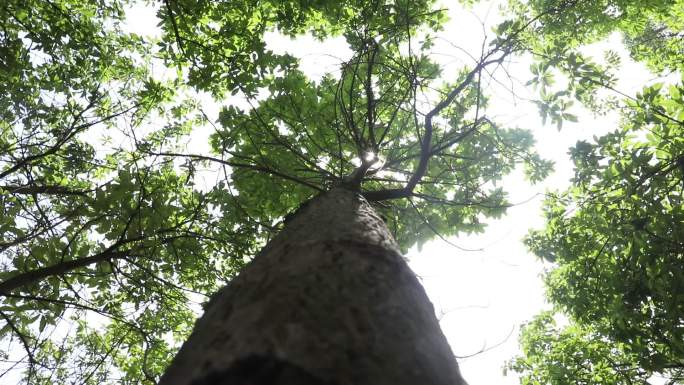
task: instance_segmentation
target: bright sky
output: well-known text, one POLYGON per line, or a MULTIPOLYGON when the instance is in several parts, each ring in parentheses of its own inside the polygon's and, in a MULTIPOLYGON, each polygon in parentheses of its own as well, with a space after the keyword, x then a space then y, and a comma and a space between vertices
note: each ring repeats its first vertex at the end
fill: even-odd
MULTIPOLYGON (((516 77, 512 83, 502 70, 494 75, 510 89, 492 83, 494 95, 488 113, 496 117, 497 122, 532 130, 537 140, 537 150, 542 157, 556 161, 555 173, 538 185, 532 186, 525 182, 520 171, 504 179, 502 185, 510 194, 510 202, 523 202, 508 210, 508 215, 497 221, 491 221, 485 233, 477 236, 455 237, 449 240, 464 248, 475 249, 484 248, 482 252, 464 252, 435 239, 420 252, 413 250, 409 255, 414 271, 423 278, 423 283, 439 314, 443 313, 441 324, 456 356, 474 356, 459 360, 464 378, 471 384, 519 384, 514 372, 503 377, 502 365, 517 353, 519 326, 550 305, 545 304, 543 284, 540 275, 544 269, 549 267, 527 251, 521 241, 529 229, 543 227, 540 207, 544 191, 564 189, 572 175, 572 166, 567 154, 568 148, 579 140, 591 140, 593 135, 600 135, 617 127, 617 114, 598 118, 580 108, 573 111, 579 118, 579 123, 565 123, 560 133, 553 125, 542 126, 537 107, 531 103, 511 97, 510 86, 513 82, 516 95, 533 99, 535 95, 521 86, 532 76, 529 72, 530 58, 515 57, 508 67, 508 73, 516 77)), ((497 8, 500 1, 484 2, 472 10, 451 9, 451 20, 444 34, 450 40, 434 48, 438 52, 455 52, 453 46, 460 46, 475 56, 479 53, 483 30, 482 23, 490 27, 501 20, 497 8)), ((600 59, 604 50, 609 48, 619 53, 623 62, 622 78, 616 88, 631 95, 652 77, 644 67, 631 61, 623 47, 619 35, 614 35, 607 41, 584 50, 600 59)))
MULTIPOLYGON (((556 172, 543 183, 532 187, 524 181, 521 173, 515 173, 500 182, 510 194, 511 203, 525 202, 511 208, 504 219, 491 222, 485 234, 449 239, 463 248, 484 249, 476 252, 465 252, 438 240, 426 244, 422 251, 410 250, 409 257, 414 271, 420 276, 441 320, 441 325, 456 355, 460 357, 471 356, 460 360, 463 375, 470 384, 518 384, 515 375, 503 376, 501 366, 517 352, 518 327, 545 307, 540 274, 546 266, 525 250, 521 240, 530 228, 543 226, 540 210, 541 195, 547 190, 564 189, 573 171, 567 156, 568 147, 580 139, 587 139, 617 127, 616 116, 597 118, 579 109, 572 112, 579 116, 579 124, 567 123, 559 133, 554 126, 543 126, 535 105, 512 96, 510 89, 494 84, 486 91, 494 93, 488 113, 499 123, 533 130, 538 142, 538 150, 542 156, 556 161, 556 172)), ((472 10, 454 9, 450 11, 451 21, 435 45, 433 59, 446 66, 445 75, 454 74, 459 67, 472 63, 456 46, 478 57, 484 32, 493 37, 490 26, 499 20, 497 2, 484 2, 472 10)), ((305 36, 294 41, 272 33, 267 36, 268 47, 277 52, 287 52, 301 59, 302 69, 313 78, 338 70, 340 61, 352 55, 341 38, 321 43, 305 36)), ((620 54, 623 62, 622 79, 616 88, 631 95, 651 78, 642 66, 630 61, 621 45, 619 36, 612 36, 610 41, 592 46, 587 52, 600 57, 608 46, 620 54)), ((516 95, 526 98, 535 97, 521 85, 529 79, 529 58, 517 58, 508 64, 508 72, 516 77, 512 82, 501 70, 494 75, 506 85, 513 84, 516 95)), ((129 28, 143 35, 156 35, 153 9, 130 11, 129 28)), ((207 144, 203 141, 212 131, 208 128, 192 139, 193 152, 201 151, 207 144)), ((204 103, 211 119, 217 117, 220 105, 204 103)))

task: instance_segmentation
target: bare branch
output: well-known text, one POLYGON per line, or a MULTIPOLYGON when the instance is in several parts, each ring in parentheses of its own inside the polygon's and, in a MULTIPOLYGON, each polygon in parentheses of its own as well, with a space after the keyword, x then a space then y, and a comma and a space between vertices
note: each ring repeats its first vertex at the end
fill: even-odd
POLYGON ((152 155, 178 157, 182 157, 192 159, 209 161, 214 162, 232 167, 241 168, 264 172, 281 178, 295 182, 320 192, 324 191, 322 188, 304 180, 278 171, 265 166, 250 164, 240 163, 226 160, 210 156, 195 154, 187 154, 168 152, 158 152, 154 153, 149 153, 152 155))

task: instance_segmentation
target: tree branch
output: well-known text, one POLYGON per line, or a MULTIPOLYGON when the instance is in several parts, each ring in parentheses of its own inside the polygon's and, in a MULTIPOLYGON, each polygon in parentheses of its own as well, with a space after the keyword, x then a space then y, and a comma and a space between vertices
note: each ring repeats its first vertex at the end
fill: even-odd
POLYGON ((31 195, 35 194, 56 195, 71 195, 86 196, 89 191, 87 190, 72 190, 65 186, 55 185, 0 185, 0 190, 13 194, 22 194, 31 195))
POLYGON ((100 253, 84 258, 61 262, 57 264, 25 272, 11 277, 0 283, 0 295, 6 295, 16 289, 36 282, 44 278, 51 276, 60 275, 78 268, 87 266, 94 263, 116 258, 120 258, 127 255, 128 251, 119 251, 115 250, 116 245, 107 249, 100 253))
MULTIPOLYGON (((405 198, 411 196, 415 187, 425 174, 427 170, 430 158, 433 154, 431 145, 433 130, 433 118, 453 102, 453 101, 467 86, 471 84, 477 74, 490 64, 499 63, 511 52, 508 50, 504 50, 503 54, 498 58, 482 61, 472 70, 468 74, 462 82, 448 93, 447 96, 425 115, 425 132, 422 138, 419 163, 405 187, 397 189, 389 189, 373 191, 368 191, 363 193, 364 197, 370 201, 379 201, 391 199, 405 198)), ((466 135, 458 136, 458 140, 462 140, 466 135)), ((466 134, 472 133, 475 128, 471 128, 466 134)), ((486 56, 489 57, 496 51, 492 51, 486 56)))
POLYGON ((264 166, 249 164, 234 162, 210 156, 195 154, 187 154, 168 152, 156 152, 154 153, 150 152, 151 155, 165 156, 178 157, 182 157, 199 160, 204 160, 214 162, 232 167, 249 169, 263 172, 288 180, 295 182, 320 192, 324 191, 322 188, 304 180, 272 169, 264 166))

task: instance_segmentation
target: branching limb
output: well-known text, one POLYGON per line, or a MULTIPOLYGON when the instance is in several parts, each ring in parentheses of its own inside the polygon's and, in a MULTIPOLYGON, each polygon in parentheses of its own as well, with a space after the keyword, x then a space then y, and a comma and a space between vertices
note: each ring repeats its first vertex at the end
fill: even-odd
MULTIPOLYGON (((425 116, 425 129, 424 134, 421 139, 421 146, 419 163, 404 188, 394 189, 389 189, 364 192, 364 197, 370 201, 377 201, 410 197, 415 187, 425 174, 433 151, 431 143, 433 131, 433 119, 448 106, 452 103, 455 98, 467 87, 471 84, 477 75, 487 66, 495 63, 499 63, 507 57, 510 51, 505 49, 502 54, 496 58, 482 61, 472 70, 467 74, 464 80, 455 87, 431 110, 425 116)), ((477 125, 473 125, 468 134, 472 132, 477 125)), ((493 52, 486 56, 488 57, 492 56, 493 52)))
POLYGON ((34 356, 33 351, 30 346, 27 339, 26 335, 20 331, 11 318, 2 311, 0 311, 0 317, 2 317, 9 326, 11 330, 15 333, 21 342, 27 354, 29 362, 29 369, 28 378, 30 379, 35 369, 34 367, 37 362, 34 356))
POLYGON ((278 171, 265 166, 235 162, 210 156, 195 154, 187 154, 168 152, 158 152, 149 154, 154 155, 176 157, 182 157, 190 159, 210 161, 236 168, 241 168, 268 173, 286 180, 292 181, 320 192, 324 191, 322 188, 299 178, 278 171))

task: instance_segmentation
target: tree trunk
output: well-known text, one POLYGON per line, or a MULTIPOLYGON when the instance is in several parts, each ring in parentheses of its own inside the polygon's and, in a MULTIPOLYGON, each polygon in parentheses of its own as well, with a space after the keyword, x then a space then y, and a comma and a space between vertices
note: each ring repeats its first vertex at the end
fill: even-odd
POLYGON ((278 236, 273 239, 236 278, 214 296, 189 337, 161 379, 160 385, 324 385, 464 385, 453 354, 438 324, 433 307, 413 272, 409 268, 384 223, 369 204, 357 193, 340 187, 314 198, 299 210, 278 236))

